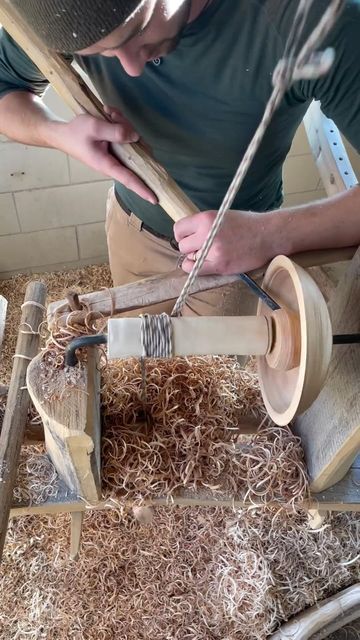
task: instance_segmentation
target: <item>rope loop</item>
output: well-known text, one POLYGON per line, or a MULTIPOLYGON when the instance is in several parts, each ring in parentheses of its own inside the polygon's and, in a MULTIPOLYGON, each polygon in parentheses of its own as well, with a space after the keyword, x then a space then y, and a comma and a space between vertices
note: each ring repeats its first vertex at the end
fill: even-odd
POLYGON ((30 301, 25 301, 21 306, 21 311, 24 307, 29 306, 35 306, 44 311, 46 311, 46 307, 37 301, 29 300, 30 301))
POLYGON ((168 314, 163 313, 159 315, 154 315, 144 314, 140 316, 141 320, 141 338, 143 353, 143 357, 164 358, 172 357, 173 352, 172 345, 172 327, 171 320, 168 314))

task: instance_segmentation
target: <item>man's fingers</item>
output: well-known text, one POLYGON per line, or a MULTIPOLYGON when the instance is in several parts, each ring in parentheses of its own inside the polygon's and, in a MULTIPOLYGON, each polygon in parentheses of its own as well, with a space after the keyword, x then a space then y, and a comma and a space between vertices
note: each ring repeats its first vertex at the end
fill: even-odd
POLYGON ((111 118, 114 123, 121 123, 126 124, 131 128, 133 128, 130 121, 122 114, 120 110, 115 107, 105 105, 104 108, 104 112, 111 118))
POLYGON ((112 178, 122 183, 124 186, 138 194, 138 195, 152 204, 157 204, 158 201, 154 193, 145 185, 143 181, 108 153, 104 153, 99 169, 101 171, 112 178))
POLYGON ((94 119, 92 126, 91 136, 92 134, 96 140, 104 140, 108 142, 121 143, 127 143, 136 142, 139 140, 139 136, 135 131, 132 126, 127 123, 118 124, 94 119))
MULTIPOLYGON (((205 260, 205 261, 200 271, 200 275, 215 275, 219 273, 216 268, 213 262, 205 260)), ((186 256, 181 265, 182 270, 187 273, 191 272, 194 266, 195 262, 187 257, 186 256)))
POLYGON ((183 218, 175 223, 174 228, 174 232, 175 240, 179 243, 186 237, 196 233, 199 225, 199 219, 201 214, 197 214, 183 218))
MULTIPOLYGON (((198 235, 195 233, 185 237, 178 242, 179 246, 179 251, 183 254, 188 254, 191 252, 195 252, 200 249, 202 244, 201 240, 198 235)), ((175 239, 177 239, 175 234, 175 239)))

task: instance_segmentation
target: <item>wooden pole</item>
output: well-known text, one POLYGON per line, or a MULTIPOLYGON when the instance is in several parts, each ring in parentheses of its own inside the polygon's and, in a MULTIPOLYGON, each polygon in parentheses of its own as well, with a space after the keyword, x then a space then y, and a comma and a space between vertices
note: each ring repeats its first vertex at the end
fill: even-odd
POLYGON ((20 450, 23 439, 30 401, 30 397, 26 388, 26 371, 30 360, 37 354, 39 347, 39 339, 38 328, 42 320, 46 294, 46 289, 44 284, 40 282, 31 282, 27 287, 22 312, 7 402, 0 438, 0 558, 4 546, 9 515, 12 502, 14 484, 16 479, 20 450), (23 333, 24 327, 28 332, 30 326, 35 333, 23 333))
POLYGON ((337 630, 343 626, 344 621, 343 619, 348 611, 353 610, 352 621, 356 618, 360 605, 360 582, 317 604, 298 615, 288 622, 283 625, 278 631, 271 636, 270 640, 309 640, 326 627, 331 624, 338 622, 339 624, 333 627, 333 630, 337 630))
MULTIPOLYGON (((99 317, 107 317, 171 300, 176 299, 184 284, 187 277, 180 269, 171 273, 148 278, 124 285, 79 296, 80 302, 84 301, 89 307, 90 311, 99 317)), ((301 266, 306 267, 341 261, 350 260, 356 251, 356 247, 349 247, 340 249, 311 251, 291 256, 292 260, 301 266)), ((192 294, 228 285, 238 281, 240 276, 236 275, 208 276, 200 276, 194 283, 192 294)), ((61 316, 60 323, 65 324, 71 310, 66 299, 49 303, 47 316, 49 327, 54 327, 56 318, 61 316)), ((72 314, 73 322, 84 324, 86 314, 83 310, 72 314)), ((266 267, 250 273, 254 277, 261 277, 265 271, 266 267)))

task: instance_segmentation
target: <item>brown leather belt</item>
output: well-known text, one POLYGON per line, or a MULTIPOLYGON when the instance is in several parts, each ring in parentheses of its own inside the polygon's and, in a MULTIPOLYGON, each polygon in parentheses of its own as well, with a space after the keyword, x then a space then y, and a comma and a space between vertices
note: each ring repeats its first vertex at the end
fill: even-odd
MULTIPOLYGON (((175 250, 179 251, 178 243, 176 242, 175 238, 171 238, 162 234, 161 234, 153 229, 145 223, 141 222, 142 229, 146 230, 148 232, 154 236, 158 238, 168 242, 171 246, 175 250)), ((117 201, 119 205, 126 214, 130 216, 132 212, 126 205, 122 200, 115 189, 115 196, 117 201)))

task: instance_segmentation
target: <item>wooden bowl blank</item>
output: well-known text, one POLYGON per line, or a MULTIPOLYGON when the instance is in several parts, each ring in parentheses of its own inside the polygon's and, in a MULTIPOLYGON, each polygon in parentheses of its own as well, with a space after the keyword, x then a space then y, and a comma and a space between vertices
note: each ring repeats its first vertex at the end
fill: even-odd
MULTIPOLYGON (((276 424, 283 426, 289 423, 295 416, 304 412, 314 401, 322 389, 326 377, 332 350, 332 333, 329 315, 326 303, 318 287, 308 273, 285 256, 277 256, 270 264, 266 272, 262 286, 280 305, 298 314, 300 321, 300 365, 287 371, 272 368, 265 356, 257 357, 258 370, 263 399, 270 416, 276 424)), ((271 315, 271 310, 260 300, 257 311, 258 315, 271 315)))

